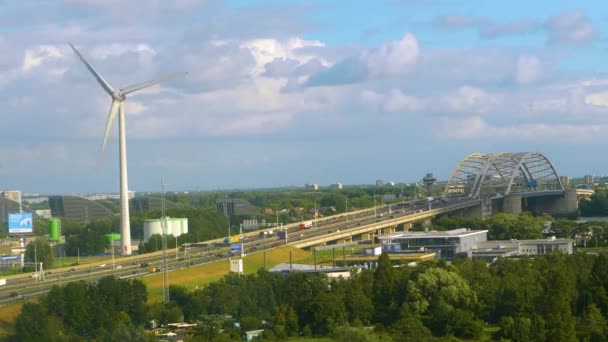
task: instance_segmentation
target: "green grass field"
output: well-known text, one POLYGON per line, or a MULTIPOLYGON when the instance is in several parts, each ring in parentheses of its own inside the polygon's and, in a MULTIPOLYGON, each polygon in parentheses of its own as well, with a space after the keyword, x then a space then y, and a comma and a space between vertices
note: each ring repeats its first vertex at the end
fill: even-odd
POLYGON ((23 305, 22 301, 21 303, 15 303, 3 306, 0 311, 0 336, 11 334, 14 332, 16 319, 20 312, 23 305))
MULTIPOLYGON (((229 260, 222 260, 203 265, 193 266, 189 268, 177 270, 169 272, 169 283, 186 287, 187 289, 192 290, 218 280, 225 275, 229 273, 229 260)), ((289 255, 291 251, 292 262, 301 262, 310 258, 311 253, 306 251, 291 247, 282 247, 272 250, 266 251, 266 267, 269 269, 282 262, 289 262, 289 255)), ((152 276, 144 277, 143 280, 147 287, 148 291, 149 302, 157 302, 162 300, 162 295, 163 277, 162 272, 152 276)), ((251 274, 256 272, 264 267, 264 252, 258 252, 244 256, 243 269, 245 274, 251 274)))

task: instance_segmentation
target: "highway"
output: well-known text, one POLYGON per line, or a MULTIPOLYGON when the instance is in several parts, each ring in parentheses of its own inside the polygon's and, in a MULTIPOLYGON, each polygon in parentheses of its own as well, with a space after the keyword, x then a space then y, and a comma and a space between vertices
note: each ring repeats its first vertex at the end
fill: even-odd
MULTIPOLYGON (((478 202, 469 198, 448 201, 435 200, 429 204, 426 200, 395 203, 388 205, 313 220, 312 228, 300 229, 300 223, 286 225, 279 228, 271 228, 242 234, 243 249, 246 254, 260 252, 285 245, 306 246, 313 246, 320 237, 336 235, 347 236, 358 234, 364 230, 372 230, 375 225, 403 220, 423 214, 430 214, 429 209, 433 211, 477 203, 478 202), (286 230, 287 239, 279 239, 276 234, 278 230, 286 230), (273 236, 260 237, 260 232, 274 232, 273 236)), ((111 275, 120 278, 142 277, 153 274, 152 267, 162 267, 162 251, 127 257, 116 257, 114 264, 107 262, 82 266, 68 267, 46 271, 42 279, 38 279, 31 274, 11 276, 6 277, 6 285, 0 286, 0 304, 31 299, 48 292, 55 285, 62 286, 69 282, 78 281, 94 282, 103 277, 111 275)), ((223 244, 223 238, 205 242, 206 247, 199 247, 177 252, 173 249, 168 249, 168 269, 173 270, 212 262, 230 257, 229 245, 223 244)))

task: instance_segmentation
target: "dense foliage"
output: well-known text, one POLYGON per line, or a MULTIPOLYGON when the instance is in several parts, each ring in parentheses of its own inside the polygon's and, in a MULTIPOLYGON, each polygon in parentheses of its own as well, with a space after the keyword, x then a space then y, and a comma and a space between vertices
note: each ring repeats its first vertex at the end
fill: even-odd
POLYGON ((582 200, 579 205, 579 209, 581 216, 608 216, 608 200, 606 190, 601 190, 597 189, 591 198, 586 200, 582 200))
POLYGON ((503 213, 498 213, 485 220, 478 218, 473 219, 455 216, 442 216, 435 219, 429 228, 422 223, 417 223, 412 230, 446 230, 462 228, 464 227, 476 230, 488 230, 488 240, 530 239, 535 239, 542 238, 545 225, 553 218, 544 216, 534 216, 528 212, 518 215, 503 213))
POLYGON ((377 269, 353 272, 349 278, 328 278, 320 274, 300 273, 282 274, 263 271, 247 276, 229 275, 201 289, 190 291, 178 286, 171 286, 172 305, 144 305, 146 297, 144 284, 136 280, 128 282, 105 277, 95 285, 78 282, 54 289, 38 303, 26 303, 17 321, 16 338, 21 341, 36 340, 53 340, 62 336, 80 336, 88 339, 111 340, 120 339, 143 340, 142 326, 146 319, 154 318, 164 322, 187 321, 200 323, 194 332, 196 341, 231 341, 240 339, 239 329, 226 321, 228 317, 239 322, 241 331, 264 328, 265 339, 282 341, 290 336, 325 336, 337 341, 404 341, 505 339, 513 341, 604 341, 608 333, 608 256, 583 254, 569 255, 557 253, 542 257, 515 259, 500 259, 490 267, 483 262, 464 259, 450 264, 443 262, 424 262, 415 267, 394 267, 387 254, 380 256, 377 269), (484 331, 487 325, 497 328, 493 335, 487 335, 484 331))
MULTIPOLYGON (((25 254, 25 261, 32 263, 42 263, 44 269, 49 269, 53 263, 54 258, 52 248, 48 243, 46 239, 41 238, 37 238, 31 242, 27 244, 25 254)), ((35 267, 31 267, 34 268, 39 269, 39 265, 35 267)))
POLYGON ((17 319, 15 340, 20 341, 46 341, 79 340, 73 338, 78 336, 89 339, 96 339, 102 341, 142 341, 147 340, 143 330, 147 311, 145 303, 147 298, 145 286, 140 280, 124 281, 109 277, 101 279, 96 285, 80 282, 72 282, 63 287, 55 287, 38 302, 29 302, 24 304, 21 312, 17 319))
POLYGON ((248 276, 230 275, 204 289, 190 292, 177 288, 172 289, 180 295, 173 296, 187 320, 194 321, 206 314, 230 314, 253 329, 261 327, 261 320, 271 322, 271 335, 275 337, 293 336, 308 333, 317 336, 347 336, 370 333, 356 327, 375 325, 374 336, 363 341, 425 341, 432 335, 436 337, 452 336, 463 339, 477 340, 482 337, 486 324, 500 327, 494 339, 504 338, 513 341, 571 341, 576 340, 603 341, 608 329, 605 317, 608 313, 608 256, 579 254, 570 256, 558 253, 538 258, 504 259, 489 267, 482 261, 461 260, 452 264, 428 262, 413 268, 407 267, 393 268, 387 255, 381 256, 377 270, 365 270, 346 279, 330 279, 319 275, 300 273, 286 275, 263 272, 248 276))

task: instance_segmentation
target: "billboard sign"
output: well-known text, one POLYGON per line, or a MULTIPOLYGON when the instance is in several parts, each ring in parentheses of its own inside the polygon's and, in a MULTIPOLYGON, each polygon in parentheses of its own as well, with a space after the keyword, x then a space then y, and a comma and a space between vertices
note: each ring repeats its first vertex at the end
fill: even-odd
POLYGON ((9 213, 8 226, 9 231, 9 235, 18 234, 29 234, 33 233, 33 222, 32 213, 9 213))
POLYGON ((241 259, 233 259, 235 260, 230 260, 230 272, 242 274, 243 272, 243 260, 241 259))
POLYGON ((233 254, 241 254, 243 249, 243 244, 241 243, 234 243, 230 245, 230 253, 233 254))

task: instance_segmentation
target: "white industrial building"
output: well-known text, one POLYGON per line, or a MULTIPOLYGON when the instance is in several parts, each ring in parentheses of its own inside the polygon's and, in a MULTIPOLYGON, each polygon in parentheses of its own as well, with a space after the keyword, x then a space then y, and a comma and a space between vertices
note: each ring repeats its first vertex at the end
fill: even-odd
MULTIPOLYGON (((165 221, 166 221, 167 229, 166 231, 167 235, 172 235, 176 237, 184 234, 188 233, 188 218, 166 218, 165 221)), ((144 221, 144 240, 147 241, 149 240, 151 236, 157 234, 162 235, 162 219, 149 219, 144 221)))
POLYGON ((512 257, 528 255, 530 256, 550 254, 555 251, 559 251, 565 254, 573 254, 574 239, 558 239, 552 237, 547 239, 523 240, 508 240, 504 241, 494 240, 486 241, 479 244, 473 252, 473 258, 478 259, 484 259, 490 262, 499 256, 506 257, 512 257))
POLYGON ((377 237, 381 244, 383 252, 394 253, 404 253, 418 251, 427 251, 434 252, 438 258, 451 260, 459 256, 471 257, 472 251, 477 248, 479 244, 487 240, 487 230, 472 230, 465 228, 451 230, 447 231, 414 232, 406 232, 377 237))

